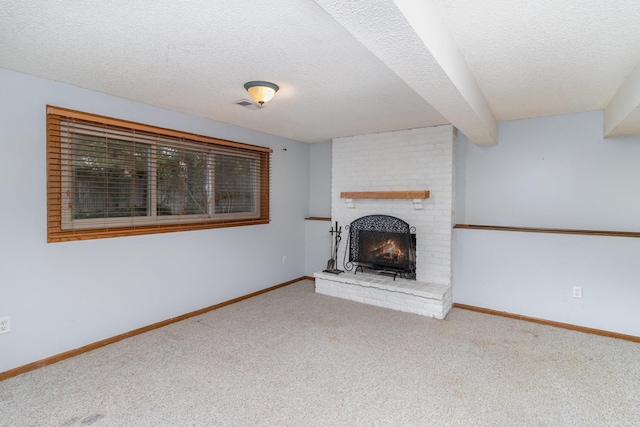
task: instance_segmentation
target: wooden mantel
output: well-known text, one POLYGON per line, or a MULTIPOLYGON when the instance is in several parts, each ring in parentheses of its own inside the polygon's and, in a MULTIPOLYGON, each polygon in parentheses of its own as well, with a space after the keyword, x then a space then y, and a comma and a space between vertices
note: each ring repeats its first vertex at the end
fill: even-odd
POLYGON ((346 199, 428 199, 431 193, 427 190, 421 190, 419 191, 376 191, 354 192, 341 192, 339 197, 346 199))

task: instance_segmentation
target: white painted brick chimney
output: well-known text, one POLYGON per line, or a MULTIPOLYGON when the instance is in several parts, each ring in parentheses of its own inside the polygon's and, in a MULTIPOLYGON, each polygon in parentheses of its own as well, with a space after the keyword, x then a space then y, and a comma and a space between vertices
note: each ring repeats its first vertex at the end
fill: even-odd
POLYGON ((454 160, 455 156, 454 129, 451 125, 339 138, 333 139, 332 158, 332 220, 343 227, 343 238, 337 263, 342 270, 347 237, 344 227, 359 217, 375 214, 391 215, 400 218, 416 228, 417 251, 416 256, 416 281, 451 286, 451 252, 455 194, 454 181, 454 160), (413 199, 353 199, 353 209, 340 196, 340 192, 369 191, 404 191, 409 190, 430 190, 430 197, 422 202, 422 209, 415 209, 413 199))

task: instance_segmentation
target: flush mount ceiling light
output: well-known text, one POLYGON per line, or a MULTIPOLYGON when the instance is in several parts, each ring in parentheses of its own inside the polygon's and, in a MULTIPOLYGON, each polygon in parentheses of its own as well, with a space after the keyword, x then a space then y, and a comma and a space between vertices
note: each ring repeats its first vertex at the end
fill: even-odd
POLYGON ((247 90, 251 98, 261 105, 262 107, 265 102, 267 102, 272 99, 275 94, 279 89, 279 88, 276 84, 264 81, 252 81, 244 84, 245 89, 247 90))

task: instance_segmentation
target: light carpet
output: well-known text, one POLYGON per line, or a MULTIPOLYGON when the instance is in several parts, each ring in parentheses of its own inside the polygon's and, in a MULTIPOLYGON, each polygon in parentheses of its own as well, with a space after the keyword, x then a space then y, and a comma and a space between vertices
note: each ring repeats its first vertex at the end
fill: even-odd
POLYGON ((471 426, 640 426, 640 344, 453 308, 443 321, 315 294, 312 281, 304 281, 74 357, 70 359, 0 382, 0 426, 471 426))

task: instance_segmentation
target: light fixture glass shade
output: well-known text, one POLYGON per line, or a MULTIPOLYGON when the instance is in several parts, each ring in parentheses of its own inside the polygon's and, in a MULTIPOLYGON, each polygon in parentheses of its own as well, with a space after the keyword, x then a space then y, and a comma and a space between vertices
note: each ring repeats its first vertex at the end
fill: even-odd
POLYGON ((251 98, 257 102, 262 105, 272 99, 275 94, 279 89, 279 87, 272 83, 264 81, 253 81, 245 83, 244 87, 248 92, 251 98))

